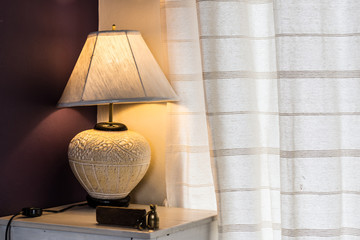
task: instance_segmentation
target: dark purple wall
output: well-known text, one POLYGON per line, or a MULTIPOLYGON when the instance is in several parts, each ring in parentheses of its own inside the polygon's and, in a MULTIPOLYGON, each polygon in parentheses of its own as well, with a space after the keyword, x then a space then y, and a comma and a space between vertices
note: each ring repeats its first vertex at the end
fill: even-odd
POLYGON ((68 144, 72 137, 84 129, 92 128, 96 121, 96 107, 83 107, 68 109, 58 109, 56 106, 77 59, 88 33, 97 30, 98 25, 98 0, 0 0, 0 154, 0 216, 17 213, 23 207, 31 206, 40 207, 48 207, 85 200, 85 192, 74 177, 68 164, 67 155, 68 144))

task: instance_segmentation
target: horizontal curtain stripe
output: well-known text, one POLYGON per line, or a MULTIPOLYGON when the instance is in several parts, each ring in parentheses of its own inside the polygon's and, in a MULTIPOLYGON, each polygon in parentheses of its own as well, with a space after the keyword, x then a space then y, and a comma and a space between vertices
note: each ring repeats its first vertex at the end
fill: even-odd
POLYGON ((205 115, 205 112, 168 112, 168 115, 198 115, 202 116, 205 115))
POLYGON ((348 191, 344 190, 342 191, 324 192, 307 191, 295 192, 281 192, 282 195, 316 195, 338 195, 347 194, 356 195, 360 195, 360 191, 348 191))
POLYGON ((207 146, 198 146, 180 145, 169 145, 168 148, 169 151, 174 152, 180 152, 197 153, 208 153, 209 151, 209 147, 207 146))
POLYGON ((263 72, 241 71, 225 71, 203 72, 203 76, 205 80, 218 79, 225 79, 244 78, 267 79, 288 78, 360 78, 360 70, 337 71, 319 70, 317 71, 290 71, 268 72, 263 72))
POLYGON ((203 72, 203 76, 205 80, 218 79, 227 79, 242 78, 246 78, 265 79, 277 79, 278 75, 277 72, 262 72, 244 71, 216 71, 212 72, 203 72))
POLYGON ((269 154, 277 155, 279 154, 279 150, 278 148, 264 147, 255 147, 253 148, 242 148, 224 149, 210 150, 210 156, 213 157, 233 156, 244 155, 250 155, 269 154))
POLYGON ((360 78, 360 70, 336 71, 323 70, 319 70, 317 71, 279 71, 279 78, 360 78))
POLYGON ((242 192, 257 191, 264 190, 279 191, 280 193, 280 188, 278 188, 267 186, 261 186, 263 187, 251 188, 236 188, 220 189, 216 189, 215 192, 218 193, 225 193, 238 192, 242 192))
POLYGON ((281 150, 280 153, 281 158, 319 158, 340 157, 360 157, 360 149, 334 149, 330 150, 305 150, 285 151, 281 150))
POLYGON ((202 81, 202 74, 169 74, 168 77, 171 81, 171 82, 178 81, 202 81))
POLYGON ((250 114, 267 115, 279 115, 279 113, 275 112, 268 112, 252 111, 236 111, 232 112, 209 112, 208 111, 207 116, 213 116, 230 115, 241 115, 250 114))
POLYGON ((252 111, 233 111, 231 112, 209 112, 208 111, 207 116, 213 116, 232 115, 244 115, 249 114, 268 115, 277 115, 286 117, 307 116, 356 116, 360 115, 360 112, 326 112, 320 113, 322 112, 312 113, 284 113, 272 112, 252 111))
POLYGON ((274 36, 258 37, 243 35, 208 35, 206 36, 201 36, 200 39, 241 39, 258 40, 268 40, 273 39, 276 37, 274 36))
POLYGON ((317 113, 279 113, 280 116, 340 116, 355 115, 360 115, 360 112, 319 112, 317 113))
POLYGON ((195 7, 194 1, 192 0, 188 1, 190 0, 179 0, 177 1, 167 1, 164 3, 164 7, 167 8, 182 8, 195 7))
POLYGON ((324 150, 308 150, 286 151, 281 151, 277 148, 263 147, 257 147, 255 148, 242 148, 224 149, 210 150, 211 157, 233 156, 244 155, 272 154, 276 155, 280 153, 281 158, 317 158, 340 157, 360 157, 360 149, 346 149, 324 150))
POLYGON ((190 43, 195 42, 198 40, 190 39, 167 39, 167 44, 172 43, 190 43))
POLYGON ((264 228, 271 228, 275 230, 279 230, 282 228, 281 227, 280 223, 267 222, 263 222, 259 224, 234 224, 224 225, 219 227, 219 231, 220 233, 233 232, 255 232, 259 231, 264 228))
POLYGON ((276 37, 359 37, 360 35, 360 33, 283 33, 279 34, 276 34, 276 37))
POLYGON ((169 184, 173 186, 180 186, 194 188, 199 188, 212 187, 215 185, 211 184, 191 184, 183 182, 179 182, 175 183, 171 183, 173 184, 169 183, 169 184))
POLYGON ((360 229, 354 228, 349 228, 329 229, 287 229, 283 228, 282 231, 282 236, 295 237, 304 237, 308 236, 319 237, 335 237, 343 235, 345 235, 360 236, 360 229))
POLYGON ((273 3, 273 0, 195 0, 198 2, 229 2, 238 3, 255 4, 264 4, 273 3))

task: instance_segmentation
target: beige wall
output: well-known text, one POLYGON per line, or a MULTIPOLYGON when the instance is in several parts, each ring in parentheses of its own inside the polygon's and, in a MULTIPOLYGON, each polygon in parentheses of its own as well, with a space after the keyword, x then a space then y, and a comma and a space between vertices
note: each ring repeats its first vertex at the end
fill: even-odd
MULTIPOLYGON (((141 134, 149 141, 151 147, 152 153, 151 165, 145 177, 130 195, 132 198, 132 203, 137 203, 148 204, 153 203, 161 205, 166 197, 165 172, 165 154, 166 122, 166 104, 162 103, 156 104, 137 104, 115 105, 114 110, 114 120, 125 124, 128 128, 141 134)), ((160 16, 160 0, 99 0, 99 30, 110 30, 113 23, 117 25, 117 30, 125 29, 139 30, 161 67, 165 69, 164 53, 162 46, 160 16)), ((98 107, 98 121, 107 121, 107 107, 98 107)))

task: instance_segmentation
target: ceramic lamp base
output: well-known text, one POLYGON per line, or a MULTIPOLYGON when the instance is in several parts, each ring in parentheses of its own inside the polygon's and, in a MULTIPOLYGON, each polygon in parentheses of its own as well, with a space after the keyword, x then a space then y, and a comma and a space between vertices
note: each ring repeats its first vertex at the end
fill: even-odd
POLYGON ((111 206, 116 206, 116 202, 122 202, 129 194, 141 180, 149 167, 151 154, 150 147, 144 137, 137 133, 128 130, 122 131, 112 131, 92 129, 81 132, 71 140, 68 153, 70 166, 75 176, 91 197, 93 199, 98 199, 91 202, 99 202, 98 200, 108 202, 112 202, 111 206))

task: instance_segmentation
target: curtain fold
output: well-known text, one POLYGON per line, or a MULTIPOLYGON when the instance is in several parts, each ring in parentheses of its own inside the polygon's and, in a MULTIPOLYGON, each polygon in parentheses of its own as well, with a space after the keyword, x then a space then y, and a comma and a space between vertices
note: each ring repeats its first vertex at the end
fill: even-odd
POLYGON ((196 2, 191 0, 179 1, 162 0, 161 5, 164 35, 164 46, 167 52, 168 66, 168 78, 179 97, 180 101, 176 103, 168 103, 168 125, 166 161, 166 175, 167 197, 168 205, 171 206, 200 209, 216 209, 216 205, 215 194, 210 162, 209 147, 203 86, 201 61, 196 2))
POLYGON ((198 1, 198 7, 200 26, 200 37, 203 60, 203 71, 208 121, 209 125, 211 153, 216 181, 216 191, 218 202, 219 239, 279 239, 280 233, 280 179, 278 95, 273 6, 272 1, 198 1))
POLYGON ((360 1, 354 0, 196 0, 174 1, 164 0, 167 51, 169 55, 169 77, 182 101, 169 106, 169 132, 167 170, 168 199, 172 206, 208 208, 213 205, 214 199, 210 191, 215 191, 218 209, 219 239, 304 240, 324 239, 335 240, 360 239, 360 173, 360 70, 360 1), (210 165, 212 165, 215 190, 212 187, 210 165))

